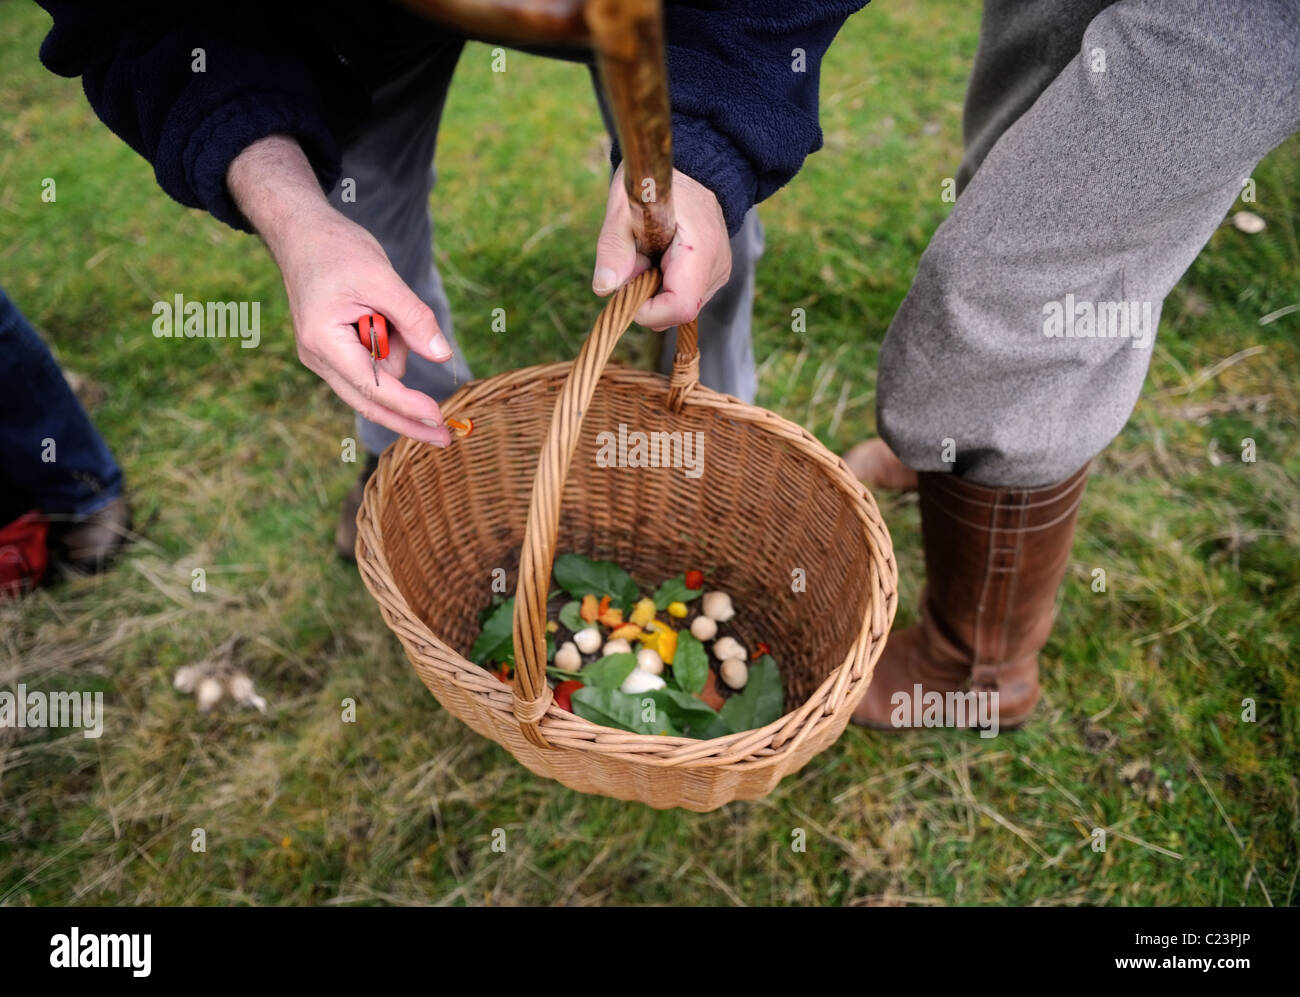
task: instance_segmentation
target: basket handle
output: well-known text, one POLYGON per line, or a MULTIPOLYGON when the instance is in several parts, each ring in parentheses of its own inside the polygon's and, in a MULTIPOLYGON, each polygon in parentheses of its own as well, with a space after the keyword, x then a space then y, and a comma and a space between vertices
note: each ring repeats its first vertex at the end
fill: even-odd
MULTIPOLYGON (((636 311, 660 288, 661 274, 653 268, 635 278, 614 294, 598 317, 560 391, 535 473, 523 540, 513 619, 515 674, 513 686, 513 712, 526 739, 542 749, 551 747, 541 732, 540 723, 554 697, 546 679, 546 610, 558 531, 560 507, 569 468, 588 407, 615 345, 632 323, 636 311)), ((679 411, 698 380, 698 344, 696 321, 678 327, 677 348, 665 403, 673 411, 679 411)))

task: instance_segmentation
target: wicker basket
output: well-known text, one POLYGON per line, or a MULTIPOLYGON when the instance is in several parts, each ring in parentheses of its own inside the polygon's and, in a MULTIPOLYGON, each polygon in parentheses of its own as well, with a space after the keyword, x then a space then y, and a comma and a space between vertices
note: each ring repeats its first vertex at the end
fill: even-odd
POLYGON ((838 738, 866 687, 895 613, 897 577, 891 542, 874 501, 841 461, 805 430, 767 411, 701 387, 694 326, 681 327, 672 377, 605 364, 636 310, 659 287, 659 273, 650 270, 617 293, 600 315, 577 360, 518 370, 466 385, 442 406, 446 417, 473 418, 473 434, 443 450, 402 438, 385 452, 368 485, 358 517, 357 558, 362 577, 421 678, 441 704, 471 728, 505 746, 526 767, 578 791, 706 812, 735 799, 759 798, 838 738), (645 588, 691 567, 705 571, 709 586, 731 591, 738 611, 732 627, 745 645, 767 642, 782 669, 788 713, 762 728, 710 740, 633 734, 599 726, 555 706, 545 679, 545 608, 556 549, 618 562, 645 588), (702 432, 705 445, 702 475, 690 478, 681 468, 598 467, 596 435, 623 425, 646 432, 702 432), (515 596, 516 679, 510 687, 466 658, 491 595, 494 569, 503 569, 515 596))

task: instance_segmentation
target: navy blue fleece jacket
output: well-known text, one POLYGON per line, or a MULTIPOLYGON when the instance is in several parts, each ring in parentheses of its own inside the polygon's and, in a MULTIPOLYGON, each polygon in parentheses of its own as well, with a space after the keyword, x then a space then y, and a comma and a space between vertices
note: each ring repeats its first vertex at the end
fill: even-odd
MULTIPOLYGON (((287 133, 299 139, 324 190, 330 190, 340 174, 340 150, 364 123, 373 89, 458 36, 394 5, 374 0, 188 0, 38 0, 55 21, 39 52, 45 66, 61 76, 81 76, 88 100, 102 121, 152 164, 162 190, 184 205, 203 208, 235 228, 249 228, 225 187, 229 163, 249 144, 270 134, 287 133), (193 70, 201 48, 204 72, 193 70)), ((715 192, 733 235, 749 208, 786 184, 823 140, 817 117, 820 61, 843 21, 867 0, 666 0, 665 19, 675 166, 715 192)))

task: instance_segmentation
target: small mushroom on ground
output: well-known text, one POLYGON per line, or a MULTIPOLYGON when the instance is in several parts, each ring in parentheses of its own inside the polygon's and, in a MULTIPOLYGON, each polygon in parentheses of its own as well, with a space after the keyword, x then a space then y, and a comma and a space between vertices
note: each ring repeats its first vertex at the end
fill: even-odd
POLYGON ((637 652, 636 661, 637 667, 642 670, 654 675, 662 675, 665 667, 663 660, 658 652, 650 648, 643 648, 637 652))
POLYGON ((631 653, 631 644, 625 639, 620 638, 610 640, 605 643, 602 650, 602 654, 606 656, 617 653, 631 653))
POLYGON ((241 705, 254 707, 260 712, 265 713, 267 705, 266 700, 255 692, 253 683, 250 677, 242 672, 236 672, 227 680, 227 691, 234 700, 241 705))
POLYGON ((582 654, 594 654, 601 646, 602 640, 599 631, 594 626, 579 631, 573 635, 573 641, 582 654))
POLYGON ((184 693, 193 693, 204 674, 204 669, 199 664, 191 664, 179 668, 174 677, 174 688, 184 693))
POLYGON ((225 694, 225 688, 222 682, 211 674, 203 678, 197 683, 196 696, 199 712, 210 712, 221 700, 225 694))
POLYGON ((712 640, 716 636, 718 627, 717 622, 707 616, 699 616, 690 624, 690 632, 698 641, 705 642, 712 640))
POLYGON ((722 681, 730 688, 734 690, 740 690, 746 685, 748 678, 748 666, 742 658, 729 658, 721 663, 719 670, 722 681))
POLYGON ((1245 211, 1239 211, 1230 217, 1232 224, 1240 231, 1247 234, 1256 234, 1266 229, 1266 223, 1263 218, 1253 212, 1245 211))
POLYGON ((173 684, 178 691, 195 694, 199 712, 208 713, 228 697, 241 705, 252 706, 265 714, 267 706, 266 700, 256 693, 252 679, 236 665, 236 653, 243 640, 242 635, 236 634, 224 642, 202 661, 181 667, 174 675, 173 684))
POLYGON ((712 649, 717 660, 722 661, 733 658, 738 658, 744 660, 747 656, 745 649, 736 639, 730 636, 724 636, 713 643, 712 649))
POLYGON ((565 671, 579 671, 582 665, 582 655, 574 641, 565 641, 556 651, 554 658, 554 666, 565 671))
POLYGON ((646 671, 640 668, 636 668, 629 674, 620 687, 620 691, 626 694, 636 694, 661 689, 666 686, 665 680, 659 676, 646 671))
POLYGON ((723 591, 717 590, 706 593, 703 597, 701 605, 703 614, 719 623, 729 621, 735 614, 734 609, 730 595, 723 591))

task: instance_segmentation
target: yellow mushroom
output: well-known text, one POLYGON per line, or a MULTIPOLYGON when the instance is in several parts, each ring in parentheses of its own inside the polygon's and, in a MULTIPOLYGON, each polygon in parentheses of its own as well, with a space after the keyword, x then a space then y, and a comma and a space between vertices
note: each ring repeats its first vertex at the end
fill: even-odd
POLYGON ((644 628, 655 618, 656 608, 653 599, 643 598, 636 603, 629 618, 629 622, 635 624, 639 627, 644 628))
POLYGON ((643 632, 642 627, 634 623, 627 623, 611 631, 610 639, 623 639, 628 640, 640 638, 643 632))

